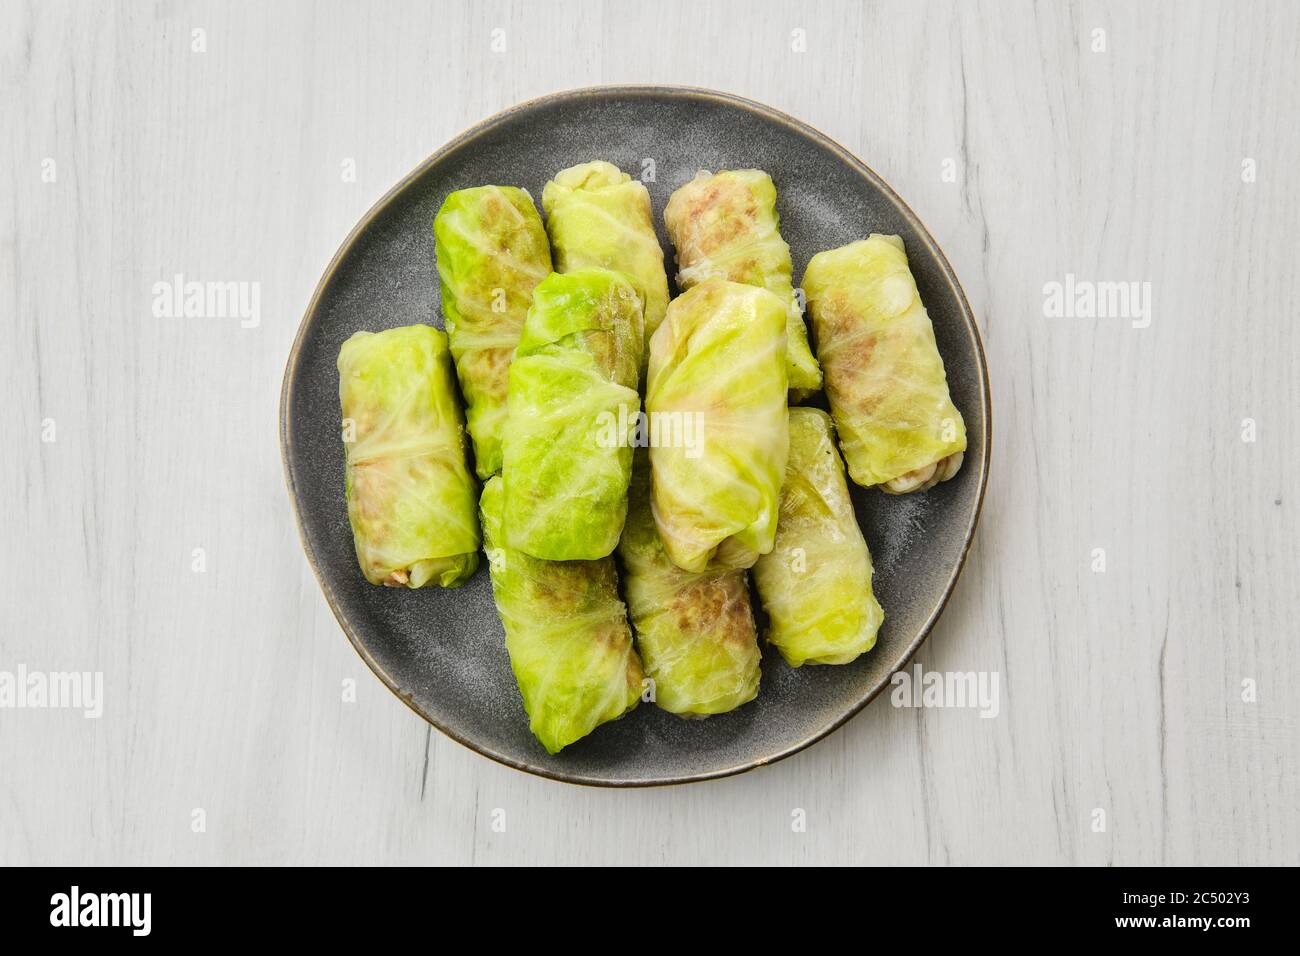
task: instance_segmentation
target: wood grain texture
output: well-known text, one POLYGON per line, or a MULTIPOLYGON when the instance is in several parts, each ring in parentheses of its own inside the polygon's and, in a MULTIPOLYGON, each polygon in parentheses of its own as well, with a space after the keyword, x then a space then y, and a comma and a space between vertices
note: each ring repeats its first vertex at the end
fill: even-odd
POLYGON ((71 711, 0 710, 0 863, 1299 863, 1299 502, 1290 480, 1300 428, 1297 237, 1300 220, 1300 10, 1285 2, 1027 3, 572 3, 4 3, 0 10, 0 447, 1 669, 102 670, 106 711, 98 721, 71 711), (812 123, 865 159, 915 208, 950 258, 980 319, 993 379, 993 471, 976 547, 951 605, 918 658, 928 669, 1000 673, 1001 711, 895 709, 883 698, 823 743, 781 764, 726 781, 667 790, 612 792, 567 787, 500 768, 432 731, 371 677, 334 622, 300 550, 281 475, 275 418, 283 363, 316 280, 348 230, 388 187, 453 134, 502 107, 557 89, 619 81, 694 84, 751 96, 812 123), (155 318, 152 284, 174 276, 261 283, 261 321, 155 318), (1044 284, 1066 278, 1151 283, 1151 321, 1046 318, 1044 284), (1106 810, 1106 832, 1093 832, 1093 809, 1106 810))

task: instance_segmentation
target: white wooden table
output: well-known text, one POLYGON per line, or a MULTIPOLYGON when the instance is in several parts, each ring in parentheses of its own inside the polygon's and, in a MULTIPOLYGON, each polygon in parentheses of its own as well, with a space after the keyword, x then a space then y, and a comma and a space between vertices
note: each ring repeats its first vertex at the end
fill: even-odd
POLYGON ((102 718, 67 709, 0 709, 0 863, 566 863, 1295 863, 1300 860, 1300 647, 1299 338, 1300 7, 1285 2, 957 3, 466 3, 2 3, 0 18, 0 467, 0 670, 103 672, 102 718), (461 129, 509 104, 557 89, 613 82, 683 83, 734 91, 791 112, 846 144, 898 188, 947 252, 979 317, 994 383, 993 472, 976 546, 951 605, 918 659, 929 669, 999 673, 1001 711, 893 709, 884 698, 822 744, 775 767, 713 784, 632 793, 571 788, 503 769, 433 732, 368 673, 332 618, 300 549, 281 474, 275 419, 283 362, 319 273, 354 222, 400 176, 461 129), (152 287, 174 277, 260 283, 260 321, 158 317, 152 287), (1150 283, 1150 320, 1047 316, 1045 285, 1077 281, 1150 283))

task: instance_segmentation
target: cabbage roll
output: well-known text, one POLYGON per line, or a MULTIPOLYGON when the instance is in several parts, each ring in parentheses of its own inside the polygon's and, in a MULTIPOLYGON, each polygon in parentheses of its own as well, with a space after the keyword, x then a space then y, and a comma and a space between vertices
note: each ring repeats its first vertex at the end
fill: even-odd
POLYGON ((618 550, 623 565, 625 594, 645 674, 653 679, 657 706, 676 714, 701 717, 733 710, 757 696, 760 674, 760 654, 744 571, 723 569, 695 573, 681 570, 668 557, 655 525, 651 504, 648 454, 638 450, 630 492, 628 518, 618 550))
POLYGON ((645 186, 608 162, 594 161, 564 169, 543 189, 542 198, 556 271, 564 273, 587 267, 603 267, 623 272, 635 283, 645 302, 645 358, 649 338, 658 327, 666 311, 669 295, 662 249, 655 234, 649 194, 645 186))
POLYGON ((441 280, 442 312, 467 410, 468 429, 472 439, 477 475, 483 479, 502 470, 501 434, 505 419, 509 367, 536 285, 551 272, 550 252, 544 227, 528 193, 515 187, 485 186, 451 192, 434 219, 437 265, 441 280))
POLYGON ((830 417, 818 408, 792 408, 789 412, 790 452, 782 494, 775 547, 755 563, 753 572, 759 596, 769 619, 768 639, 791 665, 848 663, 872 648, 884 616, 872 590, 873 568, 869 552, 854 513, 830 417))
POLYGON ((596 561, 551 562, 532 558, 505 545, 502 531, 503 479, 494 476, 484 487, 480 507, 494 599, 504 628, 506 645, 533 735, 552 754, 637 706, 642 689, 643 674, 626 618, 626 609, 617 592, 617 578, 612 556, 596 561))
POLYGON ((958 473, 967 441, 963 417, 952 402, 932 326, 910 270, 901 237, 872 234, 870 238, 813 256, 804 275, 804 286, 826 382, 826 391, 850 475, 857 484, 897 494, 924 490, 958 473))
POLYGON ((712 278, 672 301, 664 322, 651 341, 646 400, 648 419, 654 517, 668 557, 682 570, 701 572, 708 567, 745 568, 773 547, 781 484, 789 448, 786 410, 785 307, 776 295, 752 286, 712 278))
POLYGON ((480 534, 475 512, 476 483, 467 466, 463 420, 457 400, 446 334, 430 326, 416 325, 375 333, 358 331, 341 346, 337 361, 345 454, 345 486, 348 511, 358 562, 368 582, 415 589, 431 583, 447 587, 460 586, 477 569, 480 534))
POLYGON ((603 269, 589 269, 552 275, 538 285, 510 371, 508 414, 504 442, 504 528, 510 547, 547 560, 593 560, 610 554, 617 545, 625 518, 632 457, 632 440, 641 408, 637 387, 644 343, 642 302, 635 288, 622 274, 603 269))
POLYGON ((792 402, 802 401, 822 387, 822 373, 808 343, 807 331, 792 283, 792 264, 788 245, 780 236, 775 187, 768 173, 751 169, 710 173, 703 171, 672 194, 665 211, 665 223, 676 250, 678 286, 684 291, 711 277, 762 287, 778 296, 787 309, 787 373, 792 402))

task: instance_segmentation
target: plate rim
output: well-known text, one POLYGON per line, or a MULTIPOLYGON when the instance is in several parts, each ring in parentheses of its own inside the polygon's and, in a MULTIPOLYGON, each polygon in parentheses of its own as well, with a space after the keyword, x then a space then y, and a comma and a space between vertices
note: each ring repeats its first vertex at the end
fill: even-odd
POLYGON ((286 360, 278 408, 282 471, 302 549, 334 617, 360 658, 391 692, 432 727, 468 749, 512 769, 562 783, 603 788, 637 788, 670 786, 720 779, 771 765, 806 749, 834 733, 876 699, 890 683, 895 674, 907 667, 945 610, 968 558, 985 499, 992 442, 991 397, 987 360, 978 324, 957 275, 922 220, 888 183, 859 157, 817 128, 778 109, 736 94, 697 86, 666 84, 612 84, 563 89, 524 100, 475 123, 435 150, 384 193, 357 222, 328 263, 311 296, 286 360), (342 608, 306 534, 291 458, 294 447, 289 399, 298 375, 302 347, 308 330, 314 326, 322 296, 339 267, 365 231, 410 184, 435 165, 498 126, 539 107, 583 99, 631 96, 662 96, 711 101, 748 111, 785 127, 830 152, 874 186, 915 229, 957 299, 967 335, 974 347, 982 396, 981 422, 983 441, 978 463, 979 484, 973 513, 964 533, 961 550, 939 601, 883 681, 837 719, 776 753, 713 770, 650 779, 599 777, 543 766, 500 753, 441 724, 418 705, 411 692, 403 690, 375 659, 342 608))

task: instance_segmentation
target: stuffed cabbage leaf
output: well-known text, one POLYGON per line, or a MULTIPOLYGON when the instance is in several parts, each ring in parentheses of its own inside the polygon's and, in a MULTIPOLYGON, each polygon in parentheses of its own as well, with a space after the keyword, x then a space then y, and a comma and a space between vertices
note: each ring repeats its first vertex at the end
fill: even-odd
POLYGON ((345 491, 357 558, 366 579, 374 584, 415 589, 430 583, 452 588, 465 582, 477 568, 480 534, 475 512, 476 484, 467 466, 464 431, 445 333, 430 326, 415 325, 376 333, 358 331, 341 346, 337 361, 345 454, 345 491))
POLYGON ((872 648, 884 616, 872 590, 873 568, 869 552, 855 516, 829 416, 819 409, 793 408, 789 410, 790 453, 782 495, 775 547, 755 563, 753 572, 760 599, 769 619, 768 639, 791 665, 848 663, 872 648))
POLYGON ((493 477, 484 487, 480 507, 494 599, 503 625, 507 650, 533 734, 552 755, 638 705, 643 676, 626 617, 626 608, 618 596, 616 573, 612 556, 596 561, 551 562, 533 558, 505 545, 502 524, 503 490, 501 477, 493 477))
POLYGON ((867 239, 815 255, 808 265, 803 282, 826 380, 826 391, 850 475, 857 484, 895 494, 923 490, 958 473, 966 445, 966 431, 962 416, 951 400, 943 363, 936 344, 932 323, 920 298, 900 237, 874 234, 867 239))
POLYGON ((514 187, 484 186, 451 192, 439 210, 434 225, 437 265, 441 280, 442 313, 467 410, 468 431, 472 437, 477 475, 482 479, 499 472, 502 466, 501 434, 505 418, 509 367, 535 287, 551 272, 550 250, 542 222, 527 192, 514 187))
POLYGON ((646 401, 648 416, 654 517, 667 554, 683 570, 699 572, 708 567, 745 568, 773 547, 780 491, 788 450, 788 426, 786 413, 785 308, 778 296, 757 287, 711 278, 674 300, 651 343, 646 401))
POLYGON ((510 373, 508 413, 504 442, 504 526, 510 546, 535 557, 551 560, 593 560, 610 554, 617 545, 625 518, 632 457, 631 442, 641 406, 637 386, 644 342, 642 300, 623 274, 603 269, 586 269, 564 274, 553 274, 537 286, 510 373))
POLYGON ((629 512, 618 551, 624 570, 623 585, 645 675, 653 680, 657 706, 682 716, 701 717, 730 711, 755 698, 759 688, 760 655, 744 570, 727 569, 692 572, 682 570, 669 559, 655 525, 650 498, 650 474, 648 454, 638 450, 629 497, 629 512))
POLYGON ((753 169, 709 173, 704 170, 672 194, 665 210, 665 223, 676 250, 678 286, 684 291, 712 277, 763 287, 778 296, 787 309, 787 372, 792 401, 802 401, 821 388, 822 374, 809 346, 807 331, 792 283, 792 265, 789 247, 780 234, 775 187, 768 173, 753 169))
POLYGON ((589 267, 602 267, 623 272, 635 283, 645 302, 645 336, 648 355, 648 340, 663 320, 669 297, 663 252, 655 232, 649 194, 645 185, 606 161, 592 161, 565 169, 546 185, 541 196, 556 271, 563 273, 589 267))

